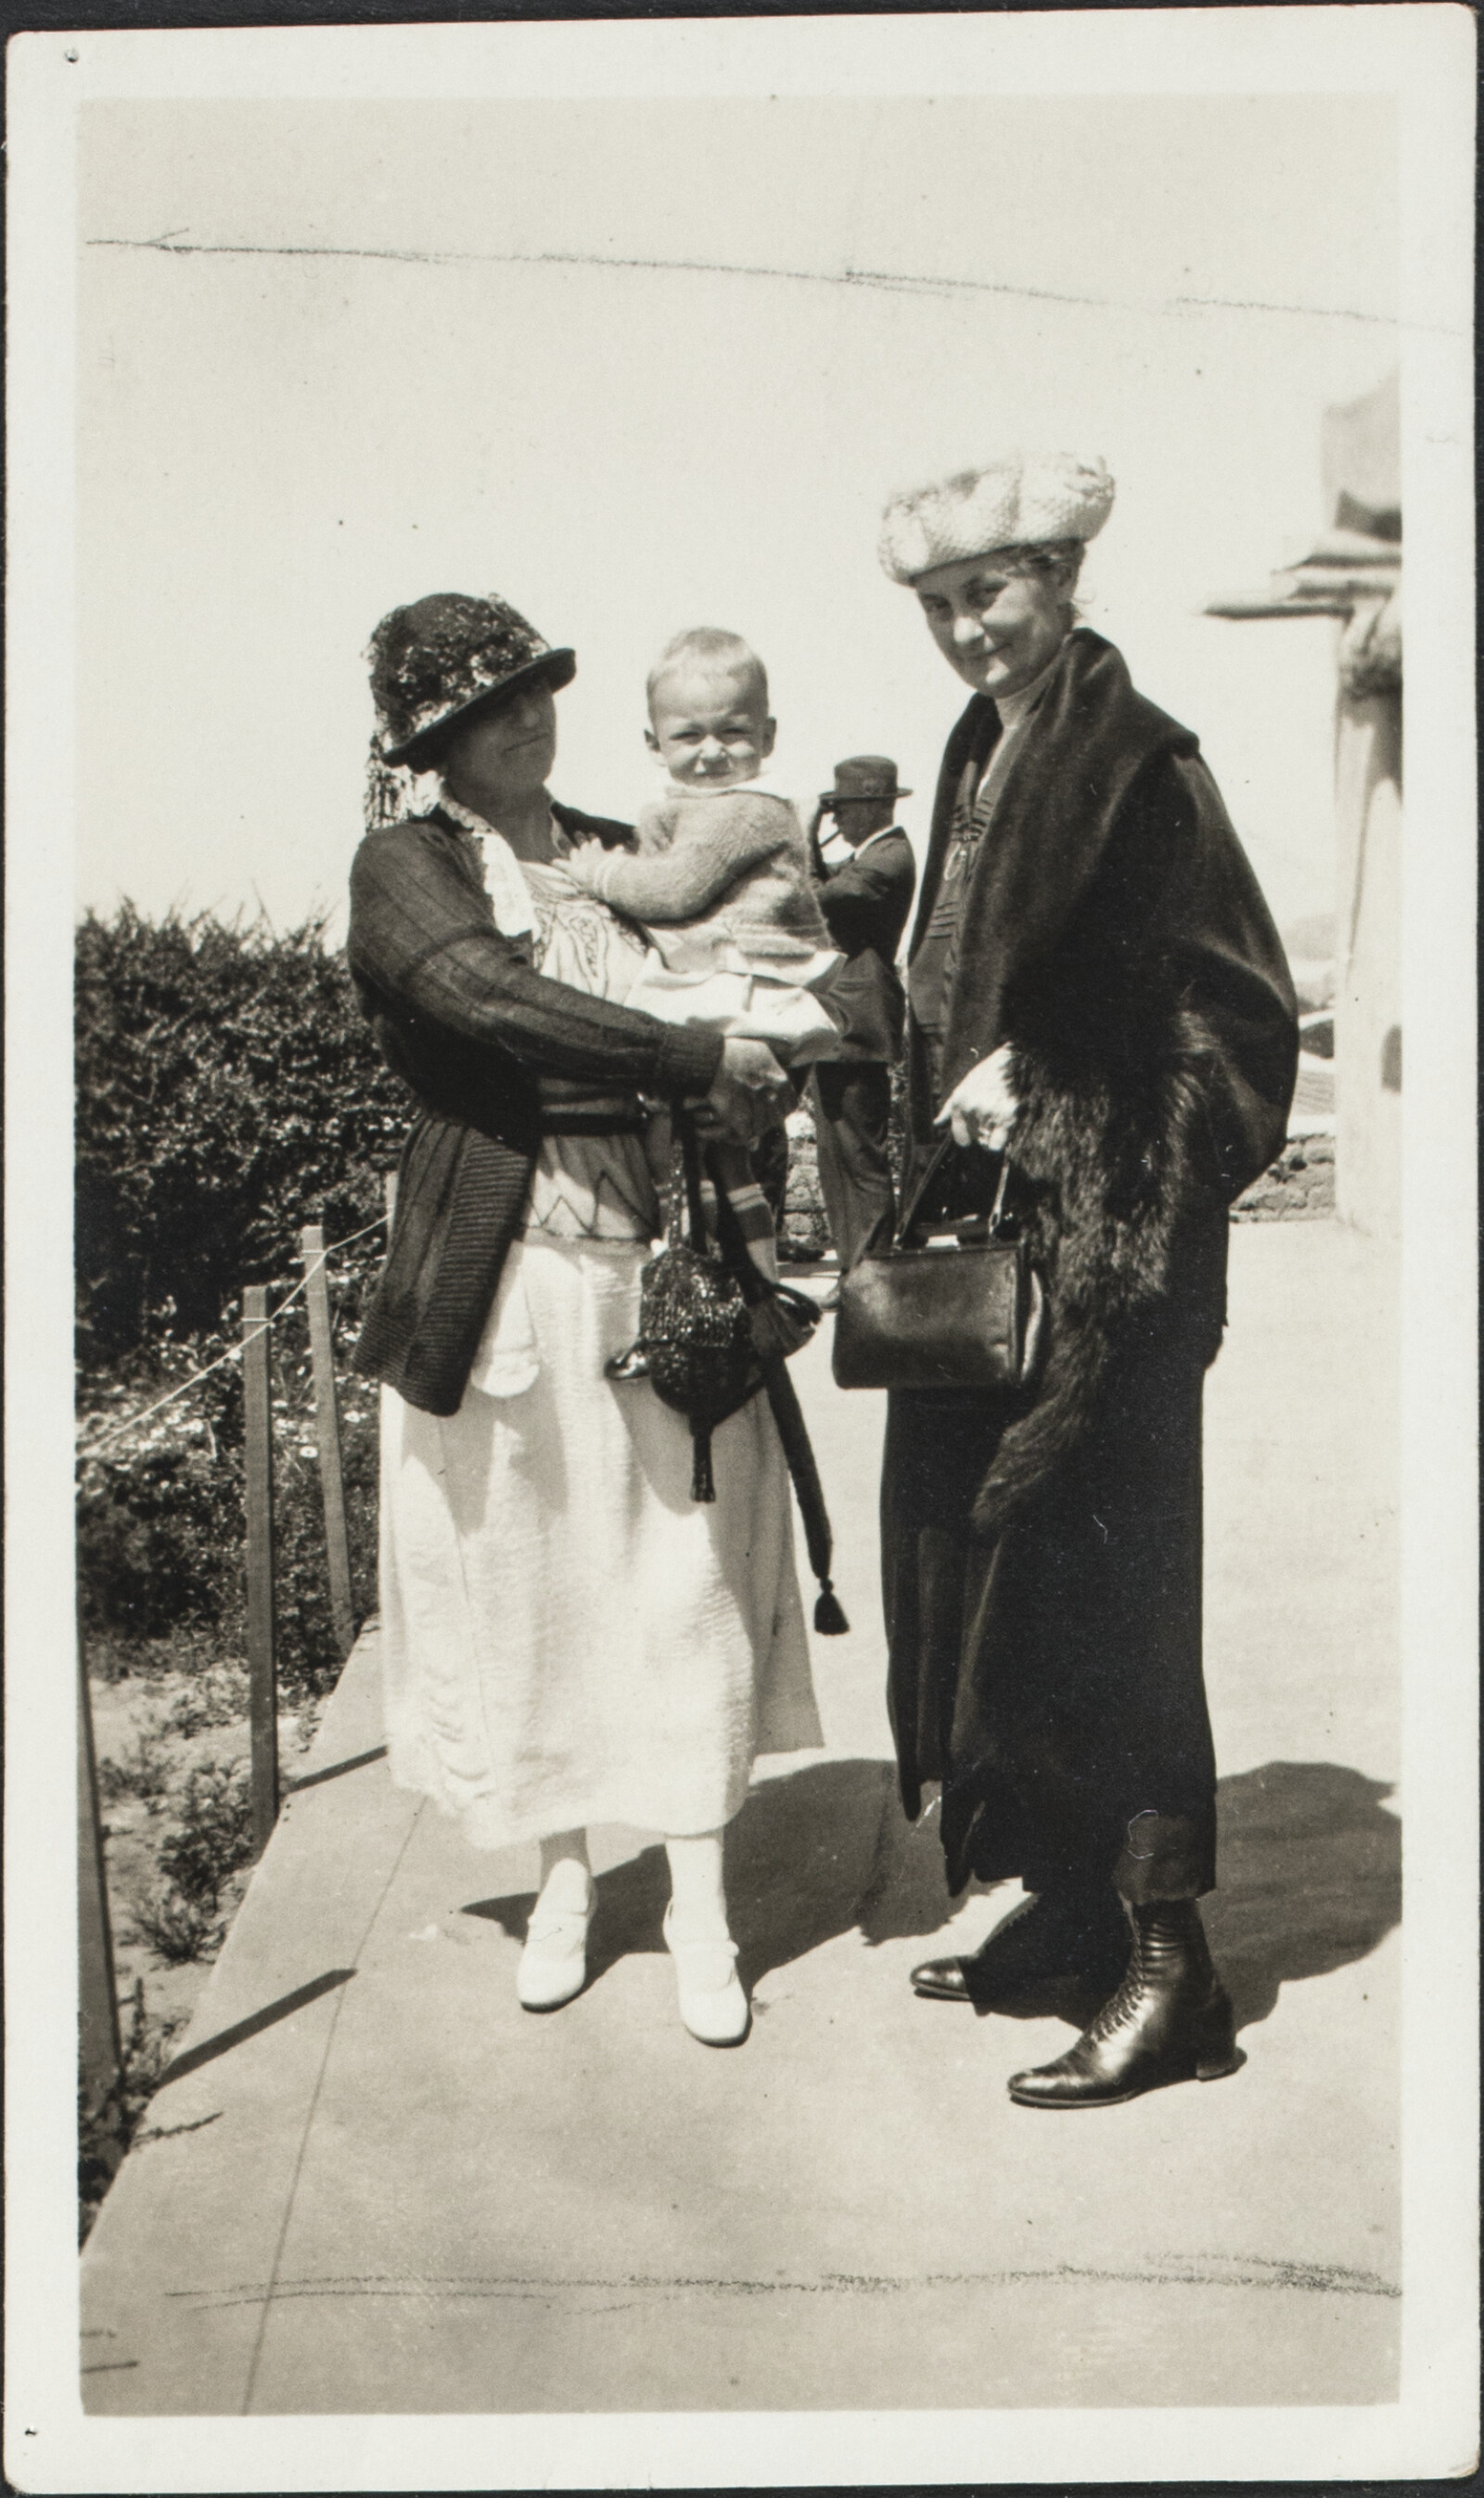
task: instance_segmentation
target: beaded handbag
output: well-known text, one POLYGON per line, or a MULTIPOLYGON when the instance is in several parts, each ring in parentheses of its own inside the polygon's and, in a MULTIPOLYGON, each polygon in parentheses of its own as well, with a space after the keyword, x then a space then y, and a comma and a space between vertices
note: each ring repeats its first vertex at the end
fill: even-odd
POLYGON ((766 1392, 800 1509, 810 1561, 820 1584, 814 1626, 824 1635, 842 1635, 849 1627, 831 1580, 832 1536, 823 1494, 801 1409, 786 1367, 788 1358, 809 1340, 821 1313, 809 1296, 764 1277, 751 1257, 718 1168, 710 1165, 717 1203, 718 1244, 708 1245, 700 1187, 700 1152, 693 1120, 678 1106, 675 1112, 676 1154, 665 1246, 640 1270, 640 1333, 629 1350, 609 1360, 604 1370, 611 1380, 648 1379, 662 1401, 689 1420, 694 1445, 692 1497, 704 1503, 716 1500, 711 1453, 712 1432, 761 1388, 766 1392))

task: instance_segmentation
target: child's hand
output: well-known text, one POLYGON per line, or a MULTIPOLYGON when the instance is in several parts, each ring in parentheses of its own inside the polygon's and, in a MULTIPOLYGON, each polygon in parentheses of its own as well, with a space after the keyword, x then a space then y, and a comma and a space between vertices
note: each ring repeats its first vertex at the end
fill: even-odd
POLYGON ((573 848, 561 862, 566 873, 581 889, 591 894, 599 891, 599 871, 606 854, 602 842, 594 839, 582 843, 573 848))

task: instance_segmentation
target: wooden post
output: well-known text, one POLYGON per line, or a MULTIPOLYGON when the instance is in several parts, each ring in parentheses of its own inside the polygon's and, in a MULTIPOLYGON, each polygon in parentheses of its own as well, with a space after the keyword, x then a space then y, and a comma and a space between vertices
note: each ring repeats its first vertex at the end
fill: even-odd
POLYGON ((325 1523, 332 1613, 337 1642, 342 1658, 349 1657, 355 1635, 339 1429, 322 1227, 309 1225, 301 1231, 301 1252, 306 1278, 306 1290, 314 1389, 316 1434, 325 1523))
POLYGON ((96 2117, 119 2085, 122 2065, 115 1975, 107 1895, 90 1700, 85 1667, 80 1650, 78 1749, 78 1900, 80 1976, 80 2063, 84 2112, 96 2117))
POLYGON ((270 1317, 268 1289, 262 1286, 245 1288, 243 1299, 243 1361, 247 1609, 252 1804, 254 1853, 261 1855, 275 1823, 278 1807, 275 1650, 273 1546, 273 1490, 270 1317))
POLYGON ((398 1196, 399 1174, 395 1169, 384 1172, 384 1189, 385 1216, 389 1247, 395 1220, 398 1196))

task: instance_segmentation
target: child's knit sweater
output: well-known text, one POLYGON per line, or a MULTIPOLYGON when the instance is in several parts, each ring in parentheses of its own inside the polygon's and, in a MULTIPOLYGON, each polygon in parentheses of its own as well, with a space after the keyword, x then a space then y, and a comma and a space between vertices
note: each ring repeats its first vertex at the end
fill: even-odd
POLYGON ((689 968, 709 948, 716 955, 729 943, 760 973, 786 980, 811 977, 834 949, 812 883, 806 840, 792 805, 777 795, 743 785, 711 789, 673 789, 644 809, 636 824, 637 855, 614 849, 582 857, 573 870, 588 890, 647 927, 666 963, 671 962, 670 933, 686 942, 675 950, 689 968))

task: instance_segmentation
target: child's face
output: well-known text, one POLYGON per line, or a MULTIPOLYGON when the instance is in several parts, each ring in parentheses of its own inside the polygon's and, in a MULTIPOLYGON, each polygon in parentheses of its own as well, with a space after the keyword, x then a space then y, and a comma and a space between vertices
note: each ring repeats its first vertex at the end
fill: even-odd
POLYGON ((760 691, 747 672, 680 661, 655 687, 646 740, 652 752, 662 757, 672 781, 683 785, 710 785, 743 782, 756 777, 774 748, 775 721, 766 715, 760 691))

